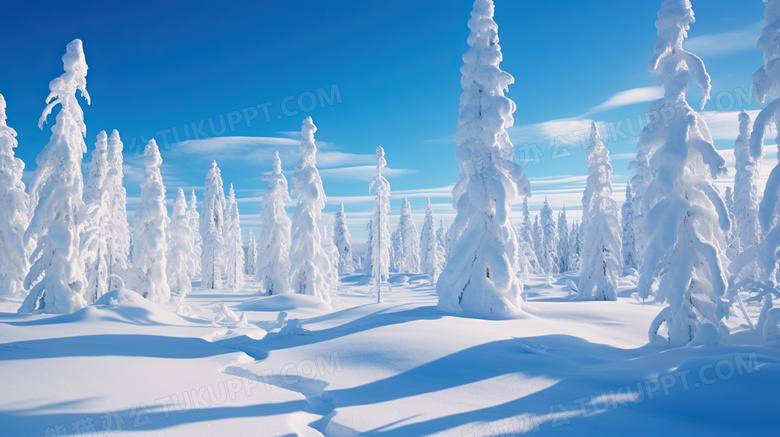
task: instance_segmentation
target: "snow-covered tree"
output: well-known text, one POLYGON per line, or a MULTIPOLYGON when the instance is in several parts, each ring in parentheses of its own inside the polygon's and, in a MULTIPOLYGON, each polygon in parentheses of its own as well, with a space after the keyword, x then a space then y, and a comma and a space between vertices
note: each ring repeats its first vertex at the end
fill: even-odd
MULTIPOLYGON (((652 178, 650 167, 649 148, 654 147, 652 143, 654 139, 652 135, 661 121, 660 117, 650 119, 647 127, 643 128, 637 147, 636 159, 630 163, 629 168, 634 169, 636 175, 629 180, 632 190, 632 212, 633 222, 624 226, 633 226, 635 265, 639 266, 642 262, 647 244, 647 239, 644 232, 644 222, 647 215, 646 206, 649 202, 644 201, 645 194, 652 178)), ((651 114, 658 114, 665 100, 661 99, 652 104, 647 113, 651 114)))
POLYGON ((752 129, 752 123, 749 115, 743 110, 739 115, 740 134, 736 141, 734 150, 735 160, 735 174, 732 212, 736 220, 734 224, 734 231, 740 248, 747 248, 758 244, 760 233, 758 219, 759 202, 758 197, 757 181, 761 160, 751 156, 749 148, 750 133, 752 129))
POLYGON ((435 282, 444 266, 443 251, 439 244, 436 234, 437 231, 430 198, 427 198, 424 221, 420 238, 421 246, 421 269, 424 274, 430 274, 432 282, 435 282))
POLYGON ((232 183, 231 183, 226 204, 225 229, 225 255, 226 259, 227 287, 236 290, 243 287, 245 283, 244 276, 244 257, 242 233, 240 225, 240 221, 238 205, 232 183))
POLYGON ((566 214, 566 210, 564 206, 558 216, 557 227, 558 225, 558 241, 556 255, 556 260, 559 272, 563 273, 571 270, 571 255, 569 243, 569 229, 566 214))
POLYGON ((261 230, 259 238, 258 260, 256 278, 260 282, 262 291, 269 295, 285 294, 291 292, 289 279, 290 265, 289 255, 291 234, 290 235, 291 222, 285 210, 285 205, 290 199, 287 181, 282 171, 281 161, 276 151, 273 162, 272 171, 266 178, 268 186, 263 195, 261 217, 261 230))
POLYGON ((571 255, 571 271, 581 271, 582 264, 581 260, 582 250, 581 225, 575 221, 572 225, 569 239, 570 243, 569 244, 571 255))
POLYGON ((535 215, 534 222, 532 230, 532 238, 534 247, 534 251, 538 262, 538 266, 537 273, 542 274, 547 274, 547 267, 546 259, 544 253, 544 249, 542 235, 542 230, 541 225, 539 219, 539 215, 535 215))
POLYGON ((588 161, 588 175, 586 185, 587 195, 583 195, 583 209, 586 213, 582 220, 583 228, 582 268, 578 288, 578 298, 582 300, 617 300, 617 283, 623 267, 621 232, 619 210, 612 196, 612 169, 609 159, 609 152, 600 139, 595 123, 591 127, 590 143, 586 153, 588 161))
POLYGON ((110 216, 112 212, 110 203, 112 199, 109 193, 105 191, 105 184, 108 171, 108 137, 105 131, 101 131, 98 135, 92 157, 89 176, 84 191, 84 201, 87 209, 85 231, 82 237, 81 249, 85 260, 85 268, 87 280, 87 287, 85 293, 85 298, 88 304, 94 302, 109 290, 109 265, 110 261, 109 236, 111 229, 110 216))
POLYGON ((724 197, 724 202, 729 219, 732 224, 731 229, 725 234, 726 244, 726 256, 730 259, 737 255, 741 251, 739 241, 734 228, 733 224, 736 223, 736 219, 734 215, 734 207, 733 192, 731 186, 726 186, 724 197))
POLYGON ((200 215, 197 210, 197 198, 194 190, 192 189, 188 206, 187 214, 190 226, 191 233, 191 237, 190 237, 193 250, 191 256, 193 260, 192 265, 194 269, 190 274, 193 278, 201 275, 202 238, 200 232, 200 215))
POLYGON ((663 0, 656 23, 658 37, 650 65, 665 93, 664 98, 650 107, 669 114, 663 122, 650 125, 643 132, 637 147, 652 157, 650 161, 652 178, 643 199, 647 216, 644 221, 644 235, 649 239, 640 270, 638 294, 646 298, 657 290, 656 299, 668 304, 654 320, 649 331, 651 341, 658 339, 661 326, 666 325, 669 343, 676 345, 687 344, 694 338, 702 325, 708 325, 706 333, 722 327, 721 320, 727 312, 722 298, 727 290, 723 269, 725 243, 723 234, 731 227, 725 207, 712 179, 725 171, 725 161, 713 146, 712 138, 704 118, 688 105, 685 98, 691 72, 702 90, 702 106, 709 99, 710 82, 702 60, 682 47, 690 25, 695 21, 689 0, 663 0))
POLYGON ((4 97, 0 93, 0 202, 4 207, 0 209, 0 296, 19 298, 24 296, 25 290, 23 283, 28 267, 28 255, 24 242, 24 232, 29 222, 29 201, 22 178, 24 167, 24 162, 15 157, 14 149, 18 144, 15 130, 7 125, 6 104, 4 97))
POLYGON ((204 198, 199 226, 202 244, 201 255, 201 275, 202 279, 201 286, 206 289, 221 288, 225 253, 224 230, 224 213, 226 204, 222 179, 220 170, 214 160, 206 175, 204 198))
POLYGON ((307 117, 303 122, 301 132, 300 160, 293 173, 292 180, 292 193, 297 195, 297 202, 292 224, 290 258, 291 263, 290 278, 291 285, 294 292, 319 297, 327 302, 331 299, 333 279, 337 274, 323 246, 323 241, 320 233, 319 224, 326 199, 319 173, 316 167, 316 153, 317 149, 314 134, 317 129, 311 118, 307 117))
POLYGON ((372 211, 372 217, 370 223, 370 232, 371 236, 368 248, 370 254, 372 270, 372 281, 375 287, 380 293, 377 297, 381 303, 381 284, 389 278, 390 252, 390 236, 388 222, 390 210, 390 184, 382 175, 382 170, 387 164, 383 148, 379 145, 376 150, 377 158, 377 175, 372 178, 369 187, 369 192, 375 189, 376 195, 372 211))
POLYGON ((364 274, 371 275, 373 274, 372 250, 373 246, 373 218, 370 218, 368 223, 366 225, 366 229, 368 233, 366 244, 366 255, 364 258, 362 267, 364 274))
POLYGON ((166 271, 170 292, 178 296, 178 302, 183 302, 184 298, 192 289, 191 276, 194 269, 193 265, 195 260, 192 256, 193 252, 191 235, 192 235, 188 214, 186 197, 183 189, 179 188, 173 209, 172 219, 167 230, 168 244, 168 262, 166 271))
POLYGON ((256 277, 257 249, 257 243, 252 229, 250 229, 249 232, 247 247, 245 255, 244 272, 252 277, 256 277))
POLYGON ((81 40, 76 39, 67 45, 66 53, 63 57, 64 73, 49 83, 50 93, 46 100, 47 104, 39 121, 39 129, 43 126, 47 117, 57 105, 63 105, 57 115, 50 140, 36 159, 37 167, 29 184, 30 205, 32 213, 31 222, 25 233, 25 239, 34 249, 31 256, 32 265, 24 281, 24 287, 30 291, 19 311, 26 312, 69 313, 86 305, 85 297, 86 279, 80 245, 80 238, 83 227, 85 208, 83 201, 83 181, 81 162, 86 149, 84 139, 86 132, 83 113, 76 96, 78 90, 89 104, 89 95, 86 89, 87 66, 81 40))
POLYGON ((104 185, 104 192, 110 198, 109 202, 108 225, 109 231, 107 245, 109 255, 108 266, 109 290, 123 287, 125 278, 130 265, 130 233, 127 215, 127 196, 123 181, 124 176, 123 167, 123 145, 118 131, 114 129, 108 139, 108 170, 106 174, 104 185))
POLYGON ((539 215, 540 220, 541 240, 540 260, 543 272, 546 274, 554 274, 559 272, 556 260, 556 251, 558 243, 558 239, 556 225, 552 210, 548 203, 547 197, 539 215))
POLYGON ((539 263, 536 252, 535 243, 533 236, 533 230, 530 215, 530 211, 528 207, 527 196, 525 196, 523 202, 523 221, 520 228, 518 238, 520 250, 523 256, 530 265, 534 273, 539 273, 540 269, 539 263))
POLYGON ((622 217, 622 244, 623 264, 626 266, 638 266, 638 260, 636 254, 636 247, 635 230, 636 230, 634 214, 634 202, 631 183, 629 180, 626 185, 626 192, 625 190, 626 199, 621 209, 622 217))
POLYGON ((340 203, 336 212, 334 220, 334 226, 333 243, 338 250, 339 257, 338 264, 338 270, 339 274, 352 273, 354 268, 352 249, 350 241, 351 236, 348 229, 346 217, 344 210, 344 204, 340 203))
POLYGON ((456 156, 460 165, 459 178, 453 190, 453 204, 457 212, 454 228, 455 245, 437 284, 439 307, 443 311, 489 317, 504 317, 516 315, 520 310, 520 296, 523 286, 514 269, 518 241, 510 221, 511 207, 521 196, 530 194, 530 185, 521 168, 513 160, 514 148, 506 131, 513 123, 514 102, 503 95, 515 78, 499 68, 502 56, 498 40, 498 27, 493 19, 494 7, 492 0, 476 0, 468 24, 471 32, 468 38, 469 48, 463 56, 461 85, 463 89, 460 101, 458 126, 456 132, 456 156))
POLYGON ((397 262, 396 271, 406 273, 420 273, 420 240, 418 232, 412 216, 411 205, 406 197, 402 201, 401 212, 397 229, 393 236, 397 238, 393 245, 394 252, 397 262))
POLYGON ((132 267, 128 273, 127 285, 149 300, 157 302, 167 302, 170 298, 170 291, 167 275, 167 233, 168 221, 167 210, 165 206, 165 188, 160 171, 162 161, 156 141, 152 139, 147 144, 144 152, 145 162, 145 175, 141 183, 141 202, 135 213, 132 255, 132 267))

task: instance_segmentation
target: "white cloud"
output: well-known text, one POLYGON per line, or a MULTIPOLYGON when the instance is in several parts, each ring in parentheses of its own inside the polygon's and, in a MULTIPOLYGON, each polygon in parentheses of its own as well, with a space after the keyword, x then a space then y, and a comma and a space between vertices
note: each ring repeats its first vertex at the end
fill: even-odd
POLYGON ((642 87, 621 91, 616 93, 603 102, 589 110, 588 113, 594 113, 639 103, 654 101, 664 97, 663 87, 655 86, 653 87, 642 87))
POLYGON ((720 56, 744 50, 756 50, 756 44, 760 36, 764 25, 763 21, 760 21, 740 30, 717 34, 705 35, 689 38, 684 43, 685 49, 703 58, 720 56))
MULTIPOLYGON (((352 180, 361 180, 366 182, 366 187, 368 187, 368 183, 372 177, 376 175, 376 165, 364 165, 362 166, 354 166, 319 169, 319 172, 323 179, 352 180)), ((383 176, 390 178, 403 176, 415 171, 404 169, 396 169, 388 167, 383 169, 383 176)))
MULTIPOLYGON (((728 140, 735 141, 739 134, 739 123, 738 119, 739 111, 724 112, 706 111, 701 113, 707 124, 714 140, 728 140)), ((753 120, 760 111, 754 110, 747 112, 753 120)))

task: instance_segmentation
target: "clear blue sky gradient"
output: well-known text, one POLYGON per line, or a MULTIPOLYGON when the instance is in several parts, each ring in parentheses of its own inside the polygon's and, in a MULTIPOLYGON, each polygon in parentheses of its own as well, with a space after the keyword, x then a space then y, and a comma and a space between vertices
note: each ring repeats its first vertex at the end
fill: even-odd
MULTIPOLYGON (((170 199, 179 185, 200 195, 208 164, 216 158, 227 182, 236 186, 245 230, 259 225, 258 211, 272 152, 280 148, 287 172, 294 168, 301 120, 311 115, 319 129, 316 135, 323 153, 322 168, 325 191, 332 200, 325 212, 334 212, 336 202, 344 199, 354 241, 362 241, 371 201, 366 196, 375 146, 385 146, 394 196, 391 205, 396 215, 403 195, 409 195, 419 223, 428 194, 447 222, 453 218, 446 187, 457 180, 454 133, 457 122, 461 57, 466 48, 470 0, 316 1, 208 1, 67 2, 5 1, 0 7, 0 87, 8 103, 8 123, 19 132, 18 156, 34 171, 36 157, 50 136, 50 125, 37 129, 49 81, 61 74, 65 45, 74 38, 82 38, 89 70, 87 81, 93 104, 84 106, 89 153, 100 130, 118 129, 125 140, 129 196, 137 198, 142 162, 135 153, 152 136, 163 146, 164 174, 170 199), (213 140, 175 144, 177 140, 207 139, 213 140), (226 139, 221 137, 262 137, 267 139, 226 139), (233 128, 225 128, 232 116, 233 128)), ((641 116, 650 104, 647 99, 606 109, 591 110, 622 91, 655 86, 655 79, 646 69, 655 39, 654 21, 660 0, 604 0, 595 2, 496 0, 496 15, 504 58, 502 68, 516 78, 507 95, 518 104, 511 135, 518 150, 540 150, 544 153, 526 167, 534 192, 531 209, 536 211, 547 194, 557 210, 564 202, 576 217, 586 164, 579 144, 566 146, 567 133, 546 121, 567 119, 567 125, 586 126, 591 119, 617 126, 641 116)), ((697 21, 689 32, 713 79, 713 96, 721 96, 705 108, 725 115, 743 108, 758 109, 763 106, 734 100, 732 96, 747 93, 752 73, 762 64, 761 54, 754 47, 761 28, 763 4, 760 0, 693 0, 697 21)), ((636 139, 630 132, 607 140, 614 159, 616 191, 622 192, 636 139)), ((724 116, 711 119, 727 133, 715 139, 720 149, 733 148, 732 127, 724 116)), ((692 87, 689 100, 695 106, 700 94, 692 87)))

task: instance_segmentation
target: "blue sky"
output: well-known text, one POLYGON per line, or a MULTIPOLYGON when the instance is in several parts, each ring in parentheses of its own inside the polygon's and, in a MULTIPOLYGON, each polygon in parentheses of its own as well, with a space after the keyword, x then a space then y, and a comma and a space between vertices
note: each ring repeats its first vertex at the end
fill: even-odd
MULTIPOLYGON (((409 196, 419 224, 427 195, 447 222, 454 218, 448 191, 457 178, 454 136, 458 110, 461 55, 465 51, 471 2, 463 0, 317 1, 285 1, 47 2, 29 1, 4 2, 0 9, 0 89, 8 103, 8 123, 19 132, 18 154, 33 171, 36 157, 49 138, 51 125, 36 129, 50 80, 61 74, 65 45, 75 37, 83 40, 89 71, 87 79, 92 105, 84 105, 89 153, 100 130, 118 129, 125 143, 129 209, 136 207, 143 162, 137 153, 150 137, 163 146, 163 175, 171 198, 178 186, 201 193, 206 170, 213 159, 221 165, 225 184, 235 184, 245 232, 259 226, 259 207, 272 152, 280 150, 288 177, 296 162, 301 120, 310 115, 318 127, 319 161, 329 203, 325 213, 333 213, 338 202, 344 201, 354 241, 363 241, 371 203, 367 190, 377 145, 385 146, 393 192, 391 207, 397 215, 402 196, 409 196)), ((660 96, 653 76, 646 70, 655 38, 654 19, 660 0, 604 0, 596 2, 496 0, 496 15, 504 58, 502 68, 516 78, 507 95, 518 104, 511 135, 519 158, 536 157, 525 165, 534 192, 530 208, 537 212, 546 194, 556 210, 565 204, 576 220, 586 167, 580 140, 592 119, 598 122, 614 159, 616 198, 621 199, 638 130, 650 101, 660 96)), ((748 100, 751 74, 763 63, 755 44, 761 29, 763 3, 759 0, 693 0, 696 18, 685 47, 703 57, 713 81, 713 99, 704 110, 718 147, 728 159, 737 132, 736 111, 762 108, 748 100)), ((700 94, 692 87, 689 100, 695 106, 700 94)))

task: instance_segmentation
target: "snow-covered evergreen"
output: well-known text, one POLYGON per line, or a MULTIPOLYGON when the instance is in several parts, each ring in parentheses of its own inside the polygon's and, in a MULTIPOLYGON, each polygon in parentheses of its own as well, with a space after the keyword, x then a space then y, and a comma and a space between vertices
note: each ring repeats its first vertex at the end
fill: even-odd
POLYGON ((101 131, 98 135, 92 155, 89 176, 84 191, 84 201, 87 209, 85 231, 82 237, 82 254, 84 258, 87 283, 85 298, 88 304, 94 302, 100 297, 109 291, 109 266, 110 260, 109 235, 111 231, 110 214, 113 212, 110 207, 111 198, 109 193, 105 191, 105 184, 108 171, 108 137, 105 131, 101 131))
POLYGON ((290 269, 290 283, 294 292, 318 297, 328 302, 335 291, 332 287, 334 277, 338 275, 327 253, 323 248, 323 242, 319 227, 321 212, 325 205, 326 198, 319 173, 316 167, 316 146, 314 135, 317 129, 310 116, 303 120, 301 131, 300 160, 293 173, 292 180, 292 193, 298 197, 291 230, 290 269))
POLYGON ((194 190, 192 189, 188 206, 187 214, 190 226, 191 234, 191 238, 190 236, 193 251, 192 252, 191 257, 193 261, 192 265, 194 269, 190 274, 193 278, 201 275, 202 238, 200 232, 200 215, 197 210, 197 198, 194 190))
MULTIPOLYGON (((372 211, 372 217, 370 223, 370 237, 368 249, 370 254, 372 273, 372 281, 376 289, 381 289, 381 283, 389 278, 390 258, 390 244, 389 221, 390 205, 389 201, 390 193, 390 184, 382 174, 382 170, 387 164, 383 148, 379 145, 376 150, 377 158, 377 174, 372 179, 369 186, 369 192, 375 190, 376 196, 372 211)), ((377 298, 381 302, 381 293, 377 298)))
MULTIPOLYGON (((652 178, 649 159, 649 149, 654 146, 648 143, 654 141, 653 134, 659 127, 660 117, 651 119, 640 135, 637 147, 636 159, 630 163, 629 168, 635 170, 635 175, 630 180, 632 191, 632 210, 633 222, 624 226, 633 226, 635 264, 639 266, 642 262, 647 245, 647 239, 644 232, 644 222, 647 215, 646 206, 649 202, 644 201, 645 194, 652 178)), ((658 113, 663 104, 663 98, 650 106, 648 113, 658 113)))
POLYGON ((458 127, 456 131, 456 156, 460 165, 459 178, 453 190, 453 205, 457 211, 454 227, 455 243, 444 270, 437 281, 438 307, 443 311, 489 317, 504 317, 517 315, 520 310, 520 296, 523 286, 514 269, 515 261, 518 252, 516 234, 510 222, 511 206, 521 196, 530 194, 529 183, 520 166, 513 161, 514 148, 506 131, 514 122, 515 103, 503 95, 515 78, 499 68, 502 56, 498 40, 498 27, 493 19, 494 7, 492 0, 476 0, 468 24, 471 32, 468 38, 469 48, 463 56, 461 85, 463 89, 460 101, 458 127))
POLYGON ((570 254, 571 263, 570 261, 571 271, 581 271, 582 265, 582 240, 581 227, 580 223, 575 221, 572 225, 569 239, 570 254))
POLYGON ((221 288, 225 254, 224 229, 224 213, 226 204, 222 179, 220 170, 214 160, 206 175, 204 198, 199 226, 202 244, 201 255, 201 287, 207 289, 221 288))
POLYGON ((83 113, 76 96, 77 90, 89 104, 89 95, 86 89, 87 66, 81 40, 76 39, 68 44, 63 59, 64 73, 49 83, 50 93, 46 100, 47 104, 39 121, 40 129, 57 104, 62 106, 56 117, 49 142, 36 159, 37 166, 29 185, 30 205, 32 213, 31 222, 25 233, 25 240, 34 247, 30 259, 32 264, 24 281, 24 288, 30 290, 19 312, 69 313, 85 306, 86 276, 80 246, 80 239, 84 224, 83 181, 81 162, 86 149, 84 138, 86 134, 83 113))
POLYGON ((554 274, 559 272, 556 260, 556 251, 558 243, 557 229, 553 215, 553 211, 549 205, 546 196, 544 203, 539 215, 539 221, 541 234, 540 249, 539 253, 542 270, 545 274, 554 274))
POLYGON ((723 268, 725 246, 724 233, 730 226, 725 206, 712 180, 725 170, 725 162, 712 144, 712 138, 704 118, 688 105, 685 98, 691 72, 702 90, 702 106, 709 99, 710 83, 709 76, 701 59, 683 48, 683 41, 695 17, 688 0, 665 0, 660 8, 656 23, 658 37, 650 65, 665 93, 664 98, 650 108, 671 111, 664 121, 644 130, 637 146, 642 152, 652 155, 651 166, 652 180, 644 195, 643 203, 648 214, 644 222, 644 235, 649 239, 640 270, 638 294, 646 298, 657 290, 656 299, 668 304, 654 320, 649 331, 650 340, 658 340, 661 326, 665 323, 669 343, 676 345, 686 344, 693 340, 702 325, 710 325, 705 332, 721 328, 726 306, 723 301, 726 285, 723 268))
POLYGON ((530 211, 528 205, 528 199, 525 195, 523 202, 523 221, 520 228, 518 239, 521 253, 530 265, 533 273, 540 273, 540 268, 535 245, 535 239, 533 236, 533 225, 530 216, 530 211))
POLYGON ((635 205, 632 190, 631 182, 629 180, 626 185, 626 189, 625 193, 626 199, 621 209, 622 219, 622 244, 623 264, 626 266, 638 266, 638 259, 636 255, 636 247, 634 207, 635 205))
POLYGON ((544 255, 542 234, 542 230, 541 225, 539 219, 539 215, 534 216, 534 221, 532 229, 532 238, 534 247, 534 251, 538 262, 538 266, 537 273, 542 274, 547 274, 547 268, 546 259, 544 255))
POLYGON ((749 148, 750 133, 752 129, 752 122, 749 115, 743 110, 739 115, 740 134, 736 141, 734 150, 735 160, 735 173, 733 198, 734 206, 732 211, 736 219, 734 224, 735 234, 741 248, 746 248, 757 245, 760 233, 758 219, 759 202, 758 197, 757 180, 760 167, 760 158, 751 156, 749 148))
POLYGON ((289 279, 290 265, 291 222, 285 210, 286 203, 290 201, 287 181, 282 171, 281 161, 276 151, 273 161, 272 172, 265 178, 268 184, 262 199, 261 222, 261 230, 258 240, 258 258, 256 278, 260 282, 262 291, 269 295, 285 294, 291 292, 289 279))
POLYGON ((252 229, 250 229, 249 232, 247 247, 245 255, 244 269, 244 273, 251 276, 251 277, 255 277, 257 271, 256 267, 257 261, 257 243, 252 229))
POLYGON ((582 221, 583 229, 582 267, 578 288, 578 298, 582 300, 617 300, 617 284, 623 265, 620 218, 617 204, 612 198, 612 169, 609 159, 609 152, 600 139, 595 123, 591 127, 590 143, 586 153, 588 161, 588 175, 586 185, 587 195, 583 195, 583 211, 587 211, 582 221))
POLYGON ((731 186, 726 186, 724 197, 724 203, 729 220, 732 224, 731 229, 725 234, 726 244, 726 256, 730 259, 736 256, 741 251, 739 241, 733 225, 737 220, 734 215, 734 208, 733 191, 731 186))
POLYGON ((355 269, 353 259, 353 255, 350 240, 351 237, 349 232, 343 203, 340 203, 335 215, 334 222, 333 243, 338 250, 339 257, 338 264, 338 270, 339 274, 352 273, 355 269))
POLYGON ((443 250, 440 246, 436 235, 437 231, 432 206, 429 197, 426 204, 424 222, 420 236, 421 256, 421 269, 423 273, 431 276, 431 281, 435 282, 444 266, 443 250))
POLYGON ((177 302, 183 302, 184 298, 192 289, 191 281, 194 268, 193 250, 191 237, 192 233, 188 212, 188 207, 184 191, 179 187, 174 205, 172 217, 167 231, 168 245, 167 267, 166 271, 170 292, 178 296, 177 302))
POLYGON ((162 161, 156 141, 152 139, 147 144, 144 152, 146 173, 141 183, 141 202, 135 212, 132 254, 132 267, 128 273, 127 286, 151 301, 160 302, 167 302, 170 298, 170 291, 167 275, 167 236, 168 218, 165 203, 165 189, 160 170, 162 161))
POLYGON ((420 273, 420 237, 413 219, 410 202, 405 196, 402 201, 401 211, 398 226, 393 235, 393 253, 395 261, 395 271, 406 273, 420 273))
POLYGON ((244 272, 244 255, 242 234, 240 223, 239 211, 234 189, 231 183, 226 204, 225 229, 225 247, 226 269, 227 279, 226 286, 231 289, 236 290, 241 288, 245 285, 244 272))
POLYGON ((23 161, 15 157, 14 149, 18 146, 15 130, 7 125, 6 106, 4 96, 0 93, 0 203, 4 207, 0 209, 0 297, 6 297, 19 298, 24 296, 25 290, 23 283, 28 267, 28 256, 23 237, 29 222, 29 198, 25 191, 25 186, 22 180, 24 165, 23 161))
POLYGON ((558 216, 557 226, 558 228, 558 238, 556 254, 556 262, 558 267, 558 271, 562 273, 569 272, 571 269, 571 256, 570 247, 569 228, 567 219, 565 206, 564 206, 558 216))
POLYGON ((127 272, 130 267, 130 232, 127 214, 127 194, 123 182, 124 177, 123 164, 123 145, 118 131, 114 129, 108 139, 108 169, 104 184, 104 191, 110 198, 109 202, 108 225, 109 231, 107 244, 109 256, 108 263, 109 290, 123 287, 127 272))

